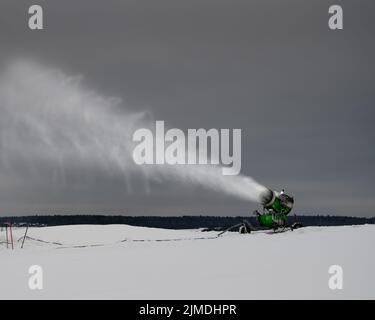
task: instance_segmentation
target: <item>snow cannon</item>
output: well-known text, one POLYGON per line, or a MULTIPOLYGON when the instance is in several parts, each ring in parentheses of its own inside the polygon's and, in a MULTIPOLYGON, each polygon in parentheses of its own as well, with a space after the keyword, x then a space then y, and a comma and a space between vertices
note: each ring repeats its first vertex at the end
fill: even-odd
POLYGON ((271 211, 277 213, 282 213, 286 215, 290 213, 293 207, 294 203, 294 199, 293 197, 286 194, 285 193, 283 189, 281 192, 274 191, 267 189, 268 190, 264 192, 262 196, 262 203, 263 207, 269 211, 271 211))
MULTIPOLYGON (((286 194, 283 190, 279 192, 266 189, 261 195, 260 202, 264 208, 261 214, 258 210, 254 211, 261 229, 273 229, 274 232, 281 232, 289 230, 293 231, 295 229, 303 227, 302 223, 295 220, 290 226, 288 223, 288 215, 292 210, 294 203, 294 198, 291 196, 286 194)), ((259 229, 255 227, 247 220, 243 220, 243 222, 230 227, 219 233, 219 237, 226 232, 239 227, 239 233, 244 234, 250 233, 259 229)))
POLYGON ((268 189, 261 195, 261 203, 263 206, 263 212, 261 213, 256 210, 255 213, 257 217, 259 223, 262 227, 271 228, 275 230, 279 228, 284 228, 288 226, 287 216, 291 211, 293 207, 294 203, 294 198, 286 194, 283 189, 281 192, 273 191, 268 189))
MULTIPOLYGON (((263 229, 273 229, 274 232, 279 231, 284 232, 282 231, 292 230, 303 227, 302 223, 295 221, 290 226, 288 223, 288 215, 292 210, 294 203, 294 198, 291 196, 286 194, 283 190, 279 192, 266 189, 261 195, 260 203, 262 204, 263 208, 262 214, 255 209, 254 214, 256 214, 259 225, 263 229)), ((244 220, 242 222, 230 227, 219 233, 219 237, 226 232, 239 227, 239 233, 243 234, 247 234, 259 229, 255 227, 248 221, 244 220)))

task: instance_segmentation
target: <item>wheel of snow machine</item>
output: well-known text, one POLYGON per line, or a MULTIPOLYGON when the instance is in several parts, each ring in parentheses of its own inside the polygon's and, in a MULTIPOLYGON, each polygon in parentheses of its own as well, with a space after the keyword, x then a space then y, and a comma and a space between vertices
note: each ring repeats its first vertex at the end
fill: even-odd
POLYGON ((246 225, 242 225, 241 227, 240 225, 239 232, 241 234, 246 234, 251 232, 251 231, 246 225))

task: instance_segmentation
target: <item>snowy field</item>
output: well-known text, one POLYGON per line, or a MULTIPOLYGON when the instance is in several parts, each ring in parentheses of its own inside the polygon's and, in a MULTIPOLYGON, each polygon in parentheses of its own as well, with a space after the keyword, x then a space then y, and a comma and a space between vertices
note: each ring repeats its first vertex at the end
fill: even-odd
MULTIPOLYGON (((20 249, 21 241, 16 242, 14 250, 8 250, 4 244, 0 244, 0 299, 291 299, 375 299, 375 229, 375 225, 335 227, 310 227, 284 233, 258 232, 247 235, 227 233, 217 239, 217 232, 202 232, 198 230, 171 230, 115 225, 100 226, 79 225, 58 227, 30 228, 24 249, 20 249), (343 270, 343 290, 331 290, 328 285, 330 275, 327 271, 331 265, 340 265, 343 270), (30 276, 28 272, 31 265, 40 265, 43 270, 43 290, 31 290, 28 285, 30 276)), ((14 229, 15 241, 21 238, 25 229, 14 229)), ((4 241, 4 230, 0 235, 4 241)))

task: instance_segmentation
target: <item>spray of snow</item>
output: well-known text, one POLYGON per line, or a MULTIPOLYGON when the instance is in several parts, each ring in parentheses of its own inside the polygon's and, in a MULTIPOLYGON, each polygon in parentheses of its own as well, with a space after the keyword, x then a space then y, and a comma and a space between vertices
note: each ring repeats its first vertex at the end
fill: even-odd
POLYGON ((189 184, 195 184, 243 199, 258 202, 265 188, 250 177, 240 175, 234 176, 223 176, 220 167, 207 165, 155 165, 141 166, 135 165, 132 156, 134 145, 131 134, 140 127, 151 127, 150 112, 132 112, 121 99, 105 97, 84 86, 80 76, 68 76, 59 70, 51 69, 29 61, 18 60, 10 64, 0 74, 0 171, 6 172, 8 177, 29 178, 64 182, 69 181, 69 177, 84 175, 88 168, 118 177, 120 173, 126 181, 132 175, 142 176, 145 180, 154 179, 161 181, 177 181, 189 184))

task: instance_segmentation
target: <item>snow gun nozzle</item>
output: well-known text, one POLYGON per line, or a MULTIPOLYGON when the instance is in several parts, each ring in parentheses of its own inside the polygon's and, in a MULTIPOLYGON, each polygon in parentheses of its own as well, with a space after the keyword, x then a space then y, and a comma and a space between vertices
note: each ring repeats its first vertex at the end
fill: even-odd
POLYGON ((274 201, 276 194, 275 196, 275 192, 269 189, 267 189, 261 196, 261 202, 263 206, 266 206, 270 204, 274 201))

